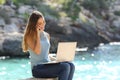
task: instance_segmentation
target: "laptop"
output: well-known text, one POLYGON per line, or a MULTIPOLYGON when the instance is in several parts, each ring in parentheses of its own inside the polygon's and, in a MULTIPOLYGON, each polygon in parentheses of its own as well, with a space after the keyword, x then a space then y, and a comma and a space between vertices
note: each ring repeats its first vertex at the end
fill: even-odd
POLYGON ((77 44, 77 42, 60 42, 59 41, 58 46, 56 57, 56 60, 54 61, 52 61, 44 63, 42 64, 52 64, 61 62, 72 61, 74 60, 75 52, 77 44))

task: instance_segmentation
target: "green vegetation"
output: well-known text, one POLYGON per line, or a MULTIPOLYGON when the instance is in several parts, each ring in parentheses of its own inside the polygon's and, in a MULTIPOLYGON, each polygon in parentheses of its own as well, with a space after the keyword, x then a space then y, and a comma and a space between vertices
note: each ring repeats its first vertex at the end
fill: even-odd
POLYGON ((5 0, 0 0, 0 5, 5 3, 5 0))
POLYGON ((58 19, 60 15, 59 14, 56 9, 55 9, 48 5, 43 5, 45 4, 39 3, 41 4, 37 6, 38 10, 42 12, 45 16, 50 17, 57 19, 58 19))
MULTIPOLYGON (((81 12, 81 7, 83 7, 88 10, 89 10, 95 15, 98 17, 99 17, 103 16, 100 14, 104 11, 107 11, 109 8, 110 4, 114 1, 116 0, 12 0, 13 2, 17 7, 18 8, 20 6, 25 5, 29 5, 33 7, 31 8, 36 8, 40 11, 46 16, 47 16, 58 19, 58 18, 63 17, 69 17, 73 20, 76 20, 79 16, 80 10, 81 12)), ((5 0, 0 0, 0 4, 1 3, 3 4, 5 0)), ((118 13, 114 13, 117 14, 119 15, 119 12, 116 12, 118 13)))
POLYGON ((69 18, 70 16, 73 20, 77 20, 75 19, 78 18, 78 14, 80 13, 81 9, 81 7, 83 7, 88 10, 89 10, 95 15, 98 17, 102 17, 101 16, 102 11, 106 11, 110 8, 109 7, 113 1, 116 1, 114 0, 51 0, 53 4, 54 3, 55 3, 59 5, 63 5, 62 6, 60 10, 66 13, 69 18))
POLYGON ((120 11, 115 11, 114 13, 115 15, 120 16, 120 11))
MULTIPOLYGON (((80 2, 77 1, 79 0, 57 0, 57 4, 58 3, 62 5, 63 7, 60 9, 63 11, 69 16, 67 17, 70 17, 74 20, 77 18, 80 11, 80 2)), ((55 1, 56 1, 56 0, 55 0, 55 1)))
POLYGON ((113 1, 116 1, 114 0, 83 0, 83 2, 81 4, 84 8, 89 10, 97 16, 102 14, 101 13, 102 11, 106 11, 110 8, 109 7, 113 1))
MULTIPOLYGON (((59 18, 59 14, 56 12, 58 11, 56 11, 49 6, 50 5, 45 5, 44 2, 46 0, 13 0, 13 2, 17 7, 18 8, 20 6, 25 5, 29 5, 33 7, 31 8, 36 8, 40 11, 46 16, 50 16, 55 18, 59 18)), ((22 15, 25 16, 26 19, 26 14, 22 15)))
MULTIPOLYGON (((22 4, 27 5, 29 5, 34 6, 32 5, 37 6, 39 4, 40 0, 14 0, 13 1, 16 6, 20 6, 22 4)), ((42 1, 44 0, 41 0, 42 1)))

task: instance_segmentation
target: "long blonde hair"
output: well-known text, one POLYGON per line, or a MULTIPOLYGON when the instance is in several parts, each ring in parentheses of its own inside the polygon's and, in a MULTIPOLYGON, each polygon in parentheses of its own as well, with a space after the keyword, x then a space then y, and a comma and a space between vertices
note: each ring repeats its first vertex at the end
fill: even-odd
POLYGON ((28 50, 28 46, 27 41, 28 39, 32 42, 35 47, 36 43, 37 37, 37 32, 36 25, 39 18, 43 18, 42 12, 41 14, 39 11, 33 11, 28 20, 24 34, 23 38, 22 45, 23 52, 27 52, 28 50))

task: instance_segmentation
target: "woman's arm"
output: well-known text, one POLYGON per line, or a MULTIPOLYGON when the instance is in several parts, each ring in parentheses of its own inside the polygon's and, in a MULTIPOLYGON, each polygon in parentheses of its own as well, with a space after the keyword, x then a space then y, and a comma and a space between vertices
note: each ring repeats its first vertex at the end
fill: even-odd
POLYGON ((37 33, 37 38, 36 42, 31 41, 31 39, 30 41, 28 37, 27 39, 27 43, 28 45, 33 51, 34 52, 37 54, 40 54, 41 49, 40 51, 41 47, 40 49, 40 35, 41 34, 37 33), (34 44, 35 42, 36 44, 37 45, 34 44))
POLYGON ((34 51, 36 54, 40 54, 41 52, 40 53, 41 49, 40 51, 41 47, 40 42, 40 35, 38 31, 37 36, 36 45, 34 45, 34 51))

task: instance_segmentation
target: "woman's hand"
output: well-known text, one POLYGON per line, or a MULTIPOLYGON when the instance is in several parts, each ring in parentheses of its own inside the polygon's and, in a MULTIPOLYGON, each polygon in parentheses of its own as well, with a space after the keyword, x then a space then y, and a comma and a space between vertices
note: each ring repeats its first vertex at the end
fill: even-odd
POLYGON ((45 22, 43 18, 39 18, 37 22, 36 27, 38 31, 44 31, 45 26, 45 22))
POLYGON ((48 55, 51 61, 56 61, 56 54, 50 54, 48 55))
POLYGON ((42 30, 40 26, 38 25, 36 25, 36 28, 38 32, 42 30))

